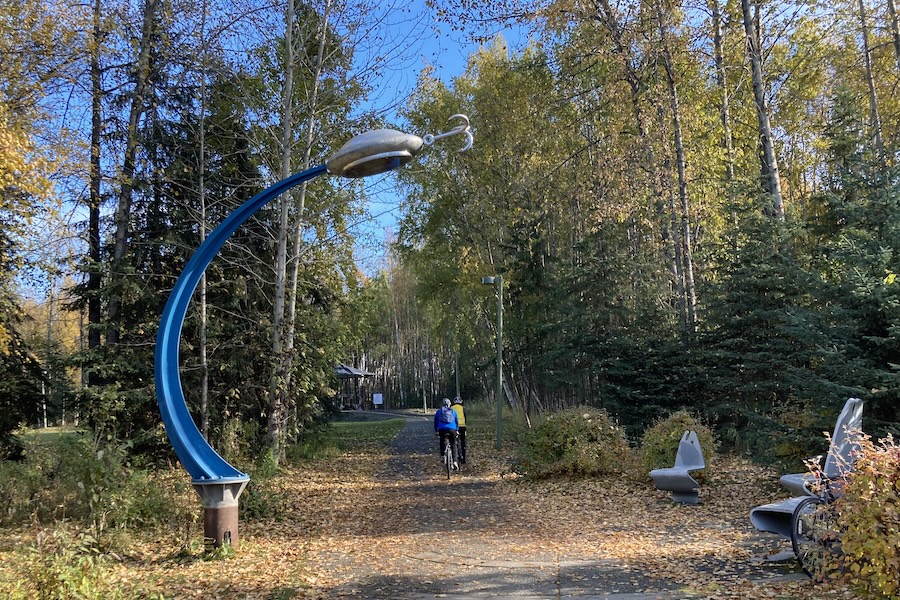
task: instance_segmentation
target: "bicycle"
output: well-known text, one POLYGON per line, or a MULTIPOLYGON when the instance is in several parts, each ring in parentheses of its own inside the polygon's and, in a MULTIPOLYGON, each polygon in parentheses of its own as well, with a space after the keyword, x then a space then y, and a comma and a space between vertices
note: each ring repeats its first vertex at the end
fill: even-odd
POLYGON ((443 455, 443 459, 444 465, 446 469, 447 479, 450 480, 453 467, 453 454, 451 448, 450 436, 448 435, 445 442, 444 446, 443 455))
POLYGON ((841 558, 841 533, 835 513, 829 506, 837 497, 831 481, 824 480, 824 493, 820 496, 811 496, 800 501, 792 513, 791 542, 793 550, 802 570, 811 578, 818 582, 822 580, 823 567, 841 558))
POLYGON ((451 445, 451 437, 455 440, 457 451, 457 457, 460 448, 458 435, 447 434, 444 438, 442 456, 443 467, 446 469, 448 481, 449 480, 454 469, 453 453, 451 445))

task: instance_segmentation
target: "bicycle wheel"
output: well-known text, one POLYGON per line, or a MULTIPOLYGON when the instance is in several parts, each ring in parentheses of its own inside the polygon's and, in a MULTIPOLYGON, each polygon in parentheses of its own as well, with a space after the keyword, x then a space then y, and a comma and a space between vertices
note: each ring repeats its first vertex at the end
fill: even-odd
POLYGON ((791 541, 793 550, 803 571, 810 577, 817 581, 821 581, 828 559, 833 558, 838 542, 838 536, 832 517, 827 508, 827 504, 819 497, 809 497, 801 501, 794 510, 792 517, 791 541))
POLYGON ((451 445, 448 437, 444 447, 444 462, 446 469, 447 479, 449 480, 451 477, 453 462, 452 456, 451 445))

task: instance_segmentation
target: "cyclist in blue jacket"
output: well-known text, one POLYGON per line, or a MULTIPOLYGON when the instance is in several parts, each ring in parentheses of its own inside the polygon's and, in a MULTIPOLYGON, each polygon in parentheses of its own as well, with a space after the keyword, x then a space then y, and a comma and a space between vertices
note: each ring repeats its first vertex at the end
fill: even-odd
POLYGON ((459 424, 457 414, 451 407, 451 401, 444 397, 441 408, 436 411, 434 419, 434 428, 439 437, 441 459, 444 460, 444 449, 446 441, 449 438, 452 454, 454 470, 458 470, 457 439, 459 424))

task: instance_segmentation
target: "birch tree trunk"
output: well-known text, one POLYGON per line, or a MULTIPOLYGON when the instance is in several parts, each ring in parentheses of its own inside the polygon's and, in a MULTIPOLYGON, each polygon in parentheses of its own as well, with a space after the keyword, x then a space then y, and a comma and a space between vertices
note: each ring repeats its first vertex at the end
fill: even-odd
POLYGON ((683 262, 684 294, 687 323, 687 333, 692 336, 696 330, 696 291, 694 283, 692 252, 692 236, 689 213, 690 205, 686 172, 686 162, 681 122, 681 116, 678 93, 673 64, 671 49, 669 45, 667 28, 661 7, 657 4, 657 14, 659 22, 664 67, 668 88, 672 121, 678 183, 679 213, 678 217, 679 223, 673 230, 676 244, 681 245, 681 258, 683 262), (680 236, 678 231, 680 226, 680 236))
MULTIPOLYGON (((303 224, 307 186, 304 182, 299 188, 295 202, 289 193, 281 197, 276 276, 275 308, 273 314, 273 356, 274 360, 268 427, 268 441, 275 451, 276 462, 281 459, 284 431, 289 411, 289 393, 294 362, 294 344, 296 328, 297 294, 299 283, 299 256, 302 243, 303 224), (289 258, 287 250, 289 236, 292 243, 292 251, 289 258), (290 218, 292 211, 297 222, 291 227, 290 218)), ((286 11, 285 68, 285 82, 282 101, 282 157, 280 177, 285 178, 292 174, 293 116, 293 92, 297 52, 293 26, 295 18, 293 1, 289 0, 286 11)), ((309 168, 314 143, 319 84, 324 65, 328 21, 331 2, 326 0, 318 33, 318 47, 312 74, 312 90, 307 110, 307 130, 300 170, 309 168)))
POLYGON ((769 118, 765 82, 763 72, 761 44, 759 29, 759 4, 753 4, 755 10, 751 10, 750 0, 741 0, 744 27, 747 39, 748 53, 751 65, 753 89, 758 120, 759 136, 762 153, 762 181, 771 198, 774 217, 779 220, 784 220, 784 210, 777 159, 774 148, 774 141, 769 118))
MULTIPOLYGON (((622 64, 625 79, 629 86, 634 121, 638 136, 642 143, 646 166, 641 170, 648 174, 650 180, 645 183, 639 183, 655 201, 654 209, 660 220, 660 243, 663 259, 667 262, 671 277, 677 282, 682 280, 680 270, 681 260, 676 256, 668 256, 670 244, 670 229, 666 224, 666 187, 655 142, 649 134, 647 123, 641 107, 641 100, 647 85, 643 73, 643 65, 634 45, 626 38, 626 26, 608 0, 597 0, 595 6, 597 13, 596 19, 612 37, 615 52, 619 55, 622 64)), ((636 256, 640 251, 641 235, 635 233, 632 237, 631 251, 636 256)))
MULTIPOLYGON (((686 300, 683 252, 683 244, 681 236, 680 222, 676 205, 675 194, 670 187, 667 192, 671 238, 671 270, 674 276, 676 291, 676 302, 679 319, 679 327, 682 336, 686 338, 688 331, 687 304, 686 300)), ((670 182, 672 178, 672 160, 667 154, 663 159, 663 173, 670 182)), ((665 120, 664 109, 660 104, 658 109, 658 122, 662 130, 665 120)))
POLYGON ((668 45, 668 41, 664 41, 663 50, 665 58, 666 76, 669 86, 669 100, 672 106, 672 124, 675 146, 675 163, 678 174, 678 198, 680 206, 682 257, 684 264, 684 289, 687 308, 688 333, 692 335, 697 331, 697 289, 694 284, 694 278, 693 237, 691 232, 690 199, 688 195, 687 174, 687 161, 684 155, 684 139, 681 129, 681 108, 678 102, 678 87, 675 82, 675 75, 672 68, 672 54, 668 45))
MULTIPOLYGON (((297 322, 297 301, 299 282, 299 274, 307 182, 303 182, 299 187, 294 208, 296 221, 293 231, 293 249, 290 259, 291 268, 290 283, 288 289, 288 314, 285 337, 284 380, 283 394, 290 388, 295 355, 294 344, 297 322)), ((318 46, 312 76, 312 88, 307 108, 306 137, 300 169, 302 171, 310 168, 311 158, 315 137, 320 81, 324 67, 325 55, 325 45, 328 29, 328 23, 331 1, 326 0, 320 26, 318 30, 318 46)))
MULTIPOLYGON (((206 215, 207 203, 205 181, 206 164, 205 155, 205 136, 207 101, 207 65, 206 20, 208 7, 207 0, 203 0, 202 6, 200 40, 202 49, 201 60, 201 82, 198 163, 199 181, 198 179, 200 209, 199 232, 201 245, 207 234, 206 215)), ((199 284, 199 306, 200 316, 199 331, 200 405, 200 431, 205 439, 209 440, 209 370, 207 346, 207 277, 204 269, 199 284)))
POLYGON ((898 71, 900 71, 900 26, 898 26, 898 17, 894 0, 887 0, 887 4, 890 22, 890 27, 895 54, 895 58, 898 71))
POLYGON ((876 90, 873 77, 867 18, 864 0, 858 0, 859 14, 861 28, 864 58, 864 63, 868 90, 870 113, 870 123, 878 152, 883 155, 884 151, 884 147, 882 139, 881 124, 878 107, 876 90))
MULTIPOLYGON (((711 15, 711 20, 716 81, 721 91, 720 112, 720 120, 723 128, 722 147, 725 152, 725 176, 724 183, 726 197, 730 199, 733 193, 733 187, 735 178, 734 167, 734 152, 730 110, 730 93, 724 55, 724 35, 719 0, 709 0, 708 5, 711 15)), ((737 231, 737 212, 732 209, 731 214, 735 232, 737 231)), ((735 236, 732 243, 733 250, 737 250, 737 237, 735 236)))
POLYGON ((396 381, 399 382, 399 396, 401 406, 406 407, 405 400, 405 388, 403 376, 404 368, 403 362, 405 358, 399 324, 398 309, 393 288, 389 286, 391 319, 392 321, 393 343, 391 347, 390 355, 393 361, 396 375, 396 381))
MULTIPOLYGON (((135 86, 132 94, 126 135, 120 191, 114 220, 115 226, 115 241, 111 265, 112 278, 123 276, 122 265, 127 250, 129 233, 137 146, 139 134, 138 127, 145 108, 145 96, 149 75, 149 66, 153 32, 156 20, 157 0, 146 0, 144 7, 143 18, 135 78, 135 86)), ((118 321, 122 304, 121 293, 113 290, 110 295, 108 315, 107 344, 117 344, 119 337, 118 321)))
MULTIPOLYGON (((285 409, 286 393, 284 377, 284 354, 283 339, 287 276, 286 267, 288 230, 291 201, 290 191, 279 197, 280 208, 277 241, 275 280, 275 294, 273 303, 272 372, 269 387, 267 434, 267 443, 272 449, 276 464, 281 459, 283 433, 286 415, 285 409)), ((294 29, 294 0, 287 0, 285 12, 285 66, 281 113, 281 139, 282 149, 279 179, 283 179, 291 175, 291 164, 293 137, 293 113, 292 109, 293 83, 295 65, 293 35, 294 29)))
POLYGON ((734 180, 734 153, 731 127, 730 106, 730 97, 724 60, 722 19, 718 0, 708 0, 712 18, 713 42, 716 81, 722 92, 722 98, 720 106, 720 118, 723 129, 723 136, 722 145, 725 152, 725 176, 726 185, 730 187, 734 180))

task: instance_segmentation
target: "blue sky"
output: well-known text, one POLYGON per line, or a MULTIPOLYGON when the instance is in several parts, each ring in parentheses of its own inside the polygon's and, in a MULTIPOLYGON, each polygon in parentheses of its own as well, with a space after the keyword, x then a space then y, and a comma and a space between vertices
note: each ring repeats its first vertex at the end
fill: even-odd
MULTIPOLYGON (((412 0, 403 6, 391 23, 385 25, 389 35, 405 48, 404 55, 387 74, 373 95, 372 106, 386 106, 394 99, 406 99, 412 93, 420 72, 429 65, 434 69, 433 74, 449 85, 453 79, 464 72, 468 57, 480 47, 471 41, 465 32, 457 31, 449 24, 437 21, 423 0, 412 0)), ((385 266, 386 243, 395 230, 400 214, 400 200, 396 188, 396 175, 389 173, 365 181, 366 189, 371 198, 368 210, 370 218, 359 225, 357 252, 357 262, 364 272, 371 274, 385 266)), ((527 38, 521 27, 498 31, 513 49, 518 49, 527 38)), ((396 111, 386 111, 387 120, 396 122, 396 111)), ((436 132, 408 131, 417 135, 436 132)), ((473 123, 473 129, 477 129, 477 123, 473 123)))

